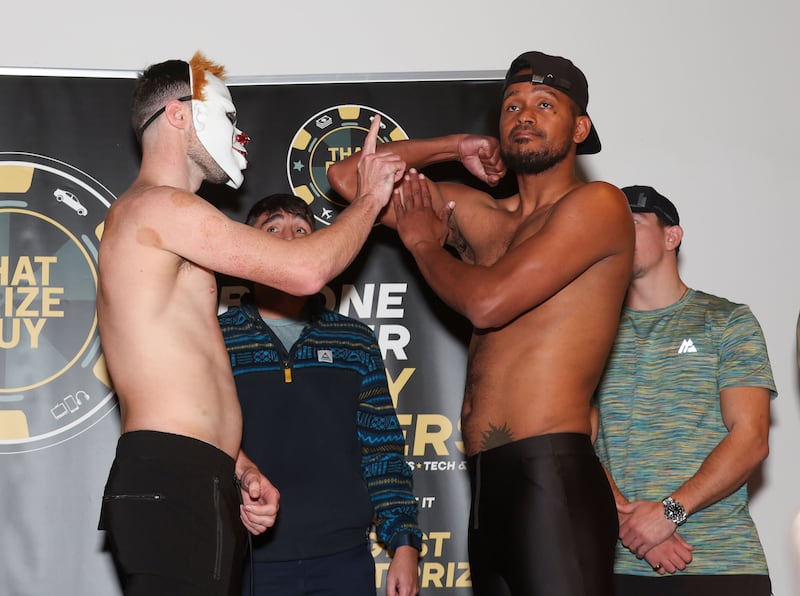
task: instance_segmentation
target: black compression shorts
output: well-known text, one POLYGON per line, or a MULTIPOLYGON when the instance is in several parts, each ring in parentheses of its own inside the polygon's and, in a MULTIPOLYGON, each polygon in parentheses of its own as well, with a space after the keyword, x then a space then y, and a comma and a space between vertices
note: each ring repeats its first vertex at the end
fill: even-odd
POLYGON ((618 520, 613 497, 604 472, 587 435, 575 433, 559 433, 528 438, 482 452, 468 460, 473 496, 470 518, 469 547, 473 591, 476 596, 604 596, 613 594, 612 578, 614 550, 618 534, 618 520))

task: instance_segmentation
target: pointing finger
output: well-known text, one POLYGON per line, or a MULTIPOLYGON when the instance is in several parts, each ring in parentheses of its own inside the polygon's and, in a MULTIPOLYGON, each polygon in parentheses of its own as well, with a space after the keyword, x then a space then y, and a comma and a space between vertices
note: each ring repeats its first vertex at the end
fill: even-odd
POLYGON ((378 132, 380 128, 380 116, 376 114, 373 118, 369 131, 366 137, 361 151, 366 154, 371 154, 375 152, 377 143, 378 132))

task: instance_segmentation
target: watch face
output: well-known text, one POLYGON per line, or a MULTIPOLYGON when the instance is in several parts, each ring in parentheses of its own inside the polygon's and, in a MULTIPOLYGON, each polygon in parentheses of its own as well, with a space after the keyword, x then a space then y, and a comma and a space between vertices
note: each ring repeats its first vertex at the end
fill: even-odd
POLYGON ((682 524, 686 519, 686 514, 683 506, 672 498, 668 498, 663 501, 665 512, 665 517, 677 525, 682 524))

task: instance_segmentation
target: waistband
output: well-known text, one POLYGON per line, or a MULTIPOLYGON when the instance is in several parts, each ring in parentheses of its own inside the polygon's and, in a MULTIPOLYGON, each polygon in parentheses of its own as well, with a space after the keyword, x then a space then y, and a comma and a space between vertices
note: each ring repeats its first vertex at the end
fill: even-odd
POLYGON ((215 470, 225 474, 234 474, 235 462, 228 454, 211 444, 191 437, 157 431, 141 430, 123 433, 117 442, 116 459, 149 458, 188 464, 193 467, 200 467, 210 470, 215 470))
POLYGON ((528 456, 559 455, 574 453, 585 453, 589 451, 594 452, 590 436, 582 433, 565 432, 540 435, 533 436, 515 441, 480 452, 468 458, 468 462, 473 462, 479 459, 490 461, 497 459, 504 460, 528 456))

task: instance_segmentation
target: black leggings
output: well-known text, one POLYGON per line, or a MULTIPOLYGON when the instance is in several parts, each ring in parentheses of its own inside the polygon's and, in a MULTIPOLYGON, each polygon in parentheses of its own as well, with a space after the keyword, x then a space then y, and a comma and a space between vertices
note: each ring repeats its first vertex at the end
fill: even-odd
POLYGON ((473 494, 469 535, 469 549, 473 591, 476 596, 553 596, 603 596, 613 594, 613 560, 618 531, 618 520, 612 493, 588 436, 576 433, 559 433, 528 438, 479 453, 468 460, 473 494))
POLYGON ((108 531, 109 544, 123 577, 125 595, 161 596, 217 596, 238 595, 247 533, 239 517, 240 492, 235 482, 234 461, 226 454, 210 444, 184 436, 148 431, 137 431, 121 435, 103 498, 100 528, 108 531))

